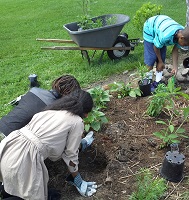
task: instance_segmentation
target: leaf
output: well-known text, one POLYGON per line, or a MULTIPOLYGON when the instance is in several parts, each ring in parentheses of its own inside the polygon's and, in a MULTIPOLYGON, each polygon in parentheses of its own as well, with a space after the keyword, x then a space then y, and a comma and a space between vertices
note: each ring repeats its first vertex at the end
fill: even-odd
POLYGON ((91 125, 87 124, 85 126, 85 131, 88 132, 90 128, 90 126, 91 125))
POLYGON ((136 97, 136 95, 135 91, 131 90, 129 93, 129 96, 132 97, 136 97))
POLYGON ((166 125, 166 122, 162 121, 156 121, 157 124, 161 124, 166 125))
POLYGON ((180 141, 178 140, 171 140, 172 143, 180 143, 180 141))
POLYGON ((183 135, 184 134, 179 134, 180 137, 189 138, 189 136, 183 135))
POLYGON ((98 122, 93 122, 92 124, 91 122, 91 126, 95 131, 99 131, 100 129, 100 123, 98 122))
POLYGON ((170 134, 169 136, 168 134, 168 138, 173 139, 178 138, 178 135, 174 134, 170 134))
POLYGON ((185 129, 184 128, 180 128, 175 131, 177 132, 175 133, 180 134, 185 132, 185 129))
POLYGON ((163 139, 165 137, 161 134, 163 133, 158 132, 154 132, 153 135, 156 135, 154 136, 161 138, 159 139, 163 139))
POLYGON ((173 133, 174 129, 174 127, 175 126, 171 125, 168 127, 171 133, 173 133))
POLYGON ((185 108, 183 108, 184 114, 184 118, 186 119, 189 115, 189 106, 185 108))
POLYGON ((108 123, 108 119, 104 116, 102 117, 101 118, 101 122, 104 123, 108 123))
POLYGON ((141 92, 140 89, 135 89, 135 92, 137 96, 141 96, 141 92))

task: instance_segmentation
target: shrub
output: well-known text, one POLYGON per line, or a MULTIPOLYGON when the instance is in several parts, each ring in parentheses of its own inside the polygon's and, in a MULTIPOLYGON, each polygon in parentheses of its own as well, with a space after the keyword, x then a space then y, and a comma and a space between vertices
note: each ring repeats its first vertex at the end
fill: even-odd
POLYGON ((159 15, 161 10, 162 10, 162 5, 159 5, 153 4, 150 2, 147 3, 142 5, 142 7, 138 10, 137 10, 135 15, 133 19, 133 25, 140 31, 142 31, 143 27, 143 25, 147 19, 153 16, 158 15, 159 15))

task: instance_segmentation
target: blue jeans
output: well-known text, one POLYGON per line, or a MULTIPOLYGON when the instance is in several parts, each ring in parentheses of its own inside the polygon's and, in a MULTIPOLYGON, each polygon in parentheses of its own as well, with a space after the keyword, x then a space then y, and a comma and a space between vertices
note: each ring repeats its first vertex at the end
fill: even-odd
MULTIPOLYGON (((146 41, 144 39, 144 61, 145 65, 150 66, 148 67, 153 67, 155 63, 159 62, 158 61, 157 57, 154 51, 154 44, 146 41)), ((166 46, 165 46, 160 49, 160 51, 162 60, 165 64, 166 52, 166 46)))

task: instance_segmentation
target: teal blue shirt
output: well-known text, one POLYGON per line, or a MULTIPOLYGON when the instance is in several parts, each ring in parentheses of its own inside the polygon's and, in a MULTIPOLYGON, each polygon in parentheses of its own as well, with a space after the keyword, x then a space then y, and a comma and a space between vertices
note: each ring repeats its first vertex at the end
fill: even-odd
POLYGON ((179 49, 180 45, 178 45, 176 38, 175 40, 175 35, 178 30, 184 29, 184 27, 169 17, 165 15, 158 15, 150 18, 144 23, 143 32, 143 39, 147 41, 154 44, 157 48, 162 48, 163 46, 167 46, 176 44, 178 47, 179 49))

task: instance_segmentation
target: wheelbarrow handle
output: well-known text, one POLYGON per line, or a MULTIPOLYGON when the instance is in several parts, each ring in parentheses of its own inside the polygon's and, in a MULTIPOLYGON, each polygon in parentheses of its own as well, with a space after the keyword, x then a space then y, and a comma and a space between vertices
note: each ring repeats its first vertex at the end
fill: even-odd
POLYGON ((72 40, 58 39, 48 39, 38 38, 35 40, 40 41, 52 42, 59 43, 76 43, 72 40))

